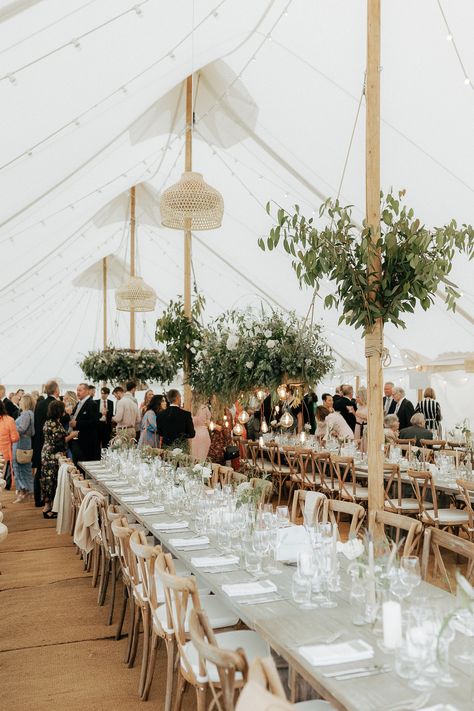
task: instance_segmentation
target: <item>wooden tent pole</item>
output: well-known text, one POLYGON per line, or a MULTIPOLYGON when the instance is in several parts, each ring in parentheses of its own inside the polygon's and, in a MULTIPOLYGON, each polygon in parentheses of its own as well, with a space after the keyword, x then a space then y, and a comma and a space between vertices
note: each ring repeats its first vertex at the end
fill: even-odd
MULTIPOLYGON (((189 222, 184 231, 184 311, 185 315, 188 319, 192 319, 191 286, 191 273, 192 243, 191 222, 189 218, 189 222)), ((186 121, 185 144, 185 172, 192 171, 192 153, 193 103, 193 78, 191 74, 186 80, 186 121)), ((188 381, 190 373, 190 362, 189 351, 186 350, 184 356, 184 408, 188 410, 192 409, 192 392, 188 381)))
POLYGON ((104 351, 107 347, 107 259, 106 255, 103 259, 102 267, 103 295, 103 345, 104 351))
MULTIPOLYGON (((135 277, 135 231, 136 227, 135 204, 136 195, 135 192, 135 186, 132 186, 130 190, 130 276, 135 277)), ((135 309, 132 307, 130 311, 130 349, 135 351, 135 309)))
MULTIPOLYGON (((378 279, 381 274, 381 251, 375 247, 380 235, 380 56, 381 34, 381 0, 367 0, 367 70, 366 93, 366 219, 371 232, 371 240, 374 247, 369 264, 369 272, 375 275, 372 279, 378 279)), ((383 346, 383 319, 377 319, 372 331, 366 335, 366 341, 368 412, 368 495, 369 521, 375 517, 370 517, 371 512, 383 509, 384 502, 383 451, 384 434, 383 429, 383 377, 381 359, 381 350, 383 346)), ((374 290, 369 297, 377 300, 377 294, 374 290)), ((378 536, 381 531, 373 530, 373 535, 378 536)))

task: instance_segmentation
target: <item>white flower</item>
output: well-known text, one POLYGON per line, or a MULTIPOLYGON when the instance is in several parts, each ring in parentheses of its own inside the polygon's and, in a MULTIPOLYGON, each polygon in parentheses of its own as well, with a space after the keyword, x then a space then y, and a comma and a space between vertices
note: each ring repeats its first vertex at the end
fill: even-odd
POLYGON ((350 560, 354 560, 362 554, 364 553, 364 545, 360 539, 353 538, 344 543, 338 542, 337 545, 337 550, 342 551, 346 558, 350 560))
POLYGON ((270 338, 272 337, 272 333, 271 331, 267 329, 264 333, 265 338, 269 339, 270 338))
POLYGON ((171 452, 171 453, 173 456, 177 456, 183 453, 183 450, 180 448, 174 448, 171 452))
POLYGON ((277 421, 276 419, 272 419, 270 423, 272 427, 276 426, 277 425, 277 421))
POLYGON ((194 340, 193 342, 193 346, 197 348, 199 347, 200 343, 198 340, 194 340))
POLYGON ((208 467, 201 467, 201 475, 203 479, 203 480, 207 480, 211 478, 212 474, 212 469, 208 467))
POLYGON ((244 482, 240 484, 239 484, 236 489, 236 493, 238 496, 244 492, 251 489, 252 488, 249 482, 244 482))
POLYGON ((248 369, 252 369, 254 365, 253 361, 247 361, 246 364, 245 364, 248 369))
POLYGON ((230 333, 227 339, 226 346, 229 351, 232 351, 236 349, 238 345, 239 341, 239 337, 234 333, 230 333))
POLYGON ((196 464, 193 468, 192 471, 195 473, 201 473, 201 472, 203 468, 200 464, 196 464))
POLYGON ((275 340, 269 339, 268 341, 267 339, 266 345, 268 349, 272 349, 277 345, 277 341, 275 340))
POLYGON ((310 365, 312 361, 310 358, 306 358, 305 360, 305 364, 308 365, 310 365))
POLYGON ((193 347, 191 347, 190 351, 192 354, 196 354, 196 349, 193 347))

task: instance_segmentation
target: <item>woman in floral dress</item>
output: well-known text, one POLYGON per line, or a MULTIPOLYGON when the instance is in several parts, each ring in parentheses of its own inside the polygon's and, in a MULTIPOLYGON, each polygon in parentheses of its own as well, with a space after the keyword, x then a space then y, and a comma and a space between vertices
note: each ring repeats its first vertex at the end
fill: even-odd
POLYGON ((48 405, 47 418, 43 428, 44 436, 44 443, 41 454, 41 490, 44 503, 43 514, 44 518, 54 518, 58 515, 51 511, 56 491, 59 466, 58 454, 66 455, 66 443, 70 440, 78 436, 78 432, 74 431, 67 434, 61 422, 61 418, 65 415, 65 406, 63 402, 59 400, 54 400, 48 405))

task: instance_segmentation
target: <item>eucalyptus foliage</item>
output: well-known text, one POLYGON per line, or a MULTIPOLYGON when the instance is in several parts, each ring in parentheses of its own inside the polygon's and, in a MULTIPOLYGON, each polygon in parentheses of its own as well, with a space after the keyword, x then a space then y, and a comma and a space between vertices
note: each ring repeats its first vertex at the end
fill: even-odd
POLYGON ((96 383, 102 381, 117 384, 130 380, 134 380, 164 383, 170 383, 177 374, 172 361, 165 352, 145 349, 134 351, 127 349, 108 348, 104 350, 90 351, 87 355, 79 364, 86 378, 96 383))
MULTIPOLYGON (((335 283, 335 291, 324 298, 325 307, 341 307, 342 314, 339 320, 367 332, 371 329, 377 319, 405 328, 403 317, 407 312, 413 313, 418 303, 425 311, 434 303, 436 294, 442 284, 445 289, 445 298, 448 309, 455 309, 456 300, 460 295, 458 288, 449 278, 455 253, 460 252, 467 254, 470 260, 474 255, 474 228, 465 224, 459 227, 454 219, 442 227, 428 229, 414 214, 413 209, 401 204, 406 191, 399 191, 398 196, 381 194, 381 234, 374 245, 370 229, 364 221, 362 231, 353 223, 351 207, 329 199, 319 209, 320 218, 329 218, 325 227, 317 228, 312 217, 307 219, 296 204, 294 215, 279 208, 277 215, 277 225, 271 229, 268 239, 258 239, 261 250, 274 250, 280 243, 293 258, 292 265, 301 285, 305 284, 318 289, 322 279, 326 278, 335 283), (381 278, 370 268, 378 251, 381 255, 381 278)), ((270 214, 269 202, 266 210, 270 214)))
POLYGON ((171 301, 162 315, 156 322, 155 338, 157 342, 163 344, 176 372, 183 367, 185 357, 189 358, 189 362, 192 367, 195 356, 201 347, 202 337, 202 326, 199 320, 206 300, 200 295, 196 295, 192 308, 192 314, 190 319, 185 315, 183 300, 171 301))

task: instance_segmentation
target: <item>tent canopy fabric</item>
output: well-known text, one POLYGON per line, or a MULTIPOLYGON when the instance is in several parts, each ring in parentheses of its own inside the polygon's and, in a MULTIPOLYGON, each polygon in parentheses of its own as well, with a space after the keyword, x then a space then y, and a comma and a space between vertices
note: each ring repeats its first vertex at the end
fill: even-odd
MULTIPOLYGON (((158 204, 160 192, 178 179, 184 168, 184 79, 194 71, 194 135, 193 168, 225 196, 224 224, 218 231, 197 233, 193 242, 193 267, 197 286, 207 299, 207 319, 231 307, 256 306, 261 301, 306 315, 313 295, 310 290, 300 290, 285 253, 262 254, 256 242, 273 224, 264 207, 268 200, 290 209, 296 202, 307 215, 317 212, 322 200, 340 193, 342 202, 353 205, 354 218, 361 223, 365 206, 364 141, 365 3, 340 0, 259 0, 245 3, 235 0, 77 0, 0 0, 0 95, 4 141, 0 150, 1 340, 0 379, 8 383, 42 383, 54 371, 69 383, 80 378, 79 355, 101 345, 102 298, 96 286, 81 276, 108 254, 128 263, 128 189, 137 184, 138 271, 158 292, 157 312, 138 318, 137 344, 149 347, 153 344, 154 323, 164 304, 182 292, 183 236, 161 227, 158 204)), ((472 136, 474 105, 474 6, 470 0, 382 3, 382 189, 407 189, 407 201, 426 225, 474 221, 474 143, 472 136)), ((474 311, 473 266, 465 258, 456 258, 452 275, 463 291, 456 314, 447 313, 441 298, 428 313, 418 311, 407 319, 407 330, 385 329, 392 360, 391 378, 412 388, 419 365, 439 370, 432 383, 453 393, 465 392, 470 375, 463 371, 464 359, 473 355, 474 311)), ((337 325, 338 313, 322 310, 322 299, 331 287, 325 283, 316 301, 316 311, 337 354, 337 380, 364 373, 364 351, 360 333, 337 325)), ((108 298, 112 340, 116 346, 128 345, 128 321, 108 298)))

